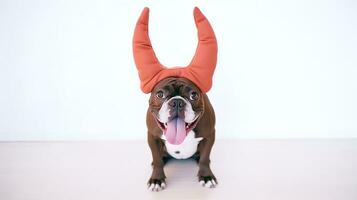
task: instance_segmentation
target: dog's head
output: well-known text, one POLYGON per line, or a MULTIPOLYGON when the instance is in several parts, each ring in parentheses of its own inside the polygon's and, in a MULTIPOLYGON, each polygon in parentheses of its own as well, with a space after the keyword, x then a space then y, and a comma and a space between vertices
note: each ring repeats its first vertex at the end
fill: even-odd
POLYGON ((188 132, 194 129, 203 113, 204 107, 203 94, 197 86, 186 78, 179 78, 169 77, 159 82, 154 88, 149 101, 151 114, 153 115, 159 127, 163 132, 164 136, 170 144, 181 144, 184 140, 188 132))

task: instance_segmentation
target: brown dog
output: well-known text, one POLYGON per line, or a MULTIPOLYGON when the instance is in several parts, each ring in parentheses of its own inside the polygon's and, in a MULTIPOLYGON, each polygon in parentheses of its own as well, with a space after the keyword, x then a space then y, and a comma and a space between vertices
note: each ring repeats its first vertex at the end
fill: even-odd
POLYGON ((186 68, 178 67, 168 68, 162 65, 157 58, 151 44, 148 32, 149 12, 149 8, 144 8, 136 24, 133 39, 133 51, 134 59, 138 72, 141 83, 141 88, 144 93, 151 93, 147 115, 148 141, 152 154, 153 160, 152 164, 153 168, 152 174, 148 182, 149 189, 153 191, 159 191, 165 187, 165 180, 164 165, 168 158, 184 159, 192 157, 196 158, 199 164, 198 179, 201 184, 206 187, 215 187, 217 181, 210 168, 210 154, 215 138, 215 115, 211 104, 206 94, 210 89, 212 85, 212 77, 216 66, 217 56, 217 41, 213 30, 209 22, 199 9, 195 6, 193 14, 198 33, 198 43, 195 55, 190 63, 186 68))
POLYGON ((168 158, 172 157, 182 159, 193 157, 197 159, 199 167, 198 176, 198 180, 204 187, 213 187, 218 183, 210 168, 210 154, 215 138, 215 116, 213 108, 206 94, 201 92, 199 88, 192 82, 184 78, 169 77, 159 82, 153 89, 149 102, 149 106, 147 114, 148 142, 152 153, 153 163, 152 161, 153 171, 148 183, 149 189, 155 191, 159 191, 165 187, 165 180, 164 165, 168 158))

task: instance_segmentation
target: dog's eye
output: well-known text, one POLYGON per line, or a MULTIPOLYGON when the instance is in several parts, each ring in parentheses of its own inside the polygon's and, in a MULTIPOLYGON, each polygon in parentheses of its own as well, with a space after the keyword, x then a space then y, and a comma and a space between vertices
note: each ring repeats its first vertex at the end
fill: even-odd
POLYGON ((156 93, 156 97, 162 99, 160 98, 165 98, 163 91, 159 91, 156 93))
POLYGON ((198 93, 196 92, 191 92, 190 96, 190 100, 193 100, 191 101, 196 100, 198 99, 198 93))

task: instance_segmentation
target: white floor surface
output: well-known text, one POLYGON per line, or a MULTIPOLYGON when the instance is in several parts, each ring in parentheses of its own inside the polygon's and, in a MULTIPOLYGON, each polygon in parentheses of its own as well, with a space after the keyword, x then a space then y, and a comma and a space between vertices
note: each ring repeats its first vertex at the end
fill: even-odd
POLYGON ((198 168, 194 160, 176 160, 169 162, 165 168, 167 179, 167 188, 163 191, 157 193, 148 191, 145 185, 151 172, 151 155, 145 141, 102 141, 80 142, 0 142, 0 200, 97 200, 154 199, 158 200, 193 199, 251 200, 255 199, 290 200, 357 200, 357 140, 299 140, 217 140, 211 156, 212 163, 211 167, 218 179, 219 183, 218 187, 213 189, 203 188, 198 184, 196 175, 198 168))

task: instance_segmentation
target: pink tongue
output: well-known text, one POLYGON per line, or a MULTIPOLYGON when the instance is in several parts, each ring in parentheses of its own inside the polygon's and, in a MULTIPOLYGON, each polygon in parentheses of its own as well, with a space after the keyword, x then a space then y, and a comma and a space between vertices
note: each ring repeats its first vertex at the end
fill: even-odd
POLYGON ((184 140, 186 136, 186 134, 185 121, 178 117, 168 122, 168 124, 166 132, 166 137, 167 141, 171 144, 175 144, 176 145, 181 144, 184 140))

